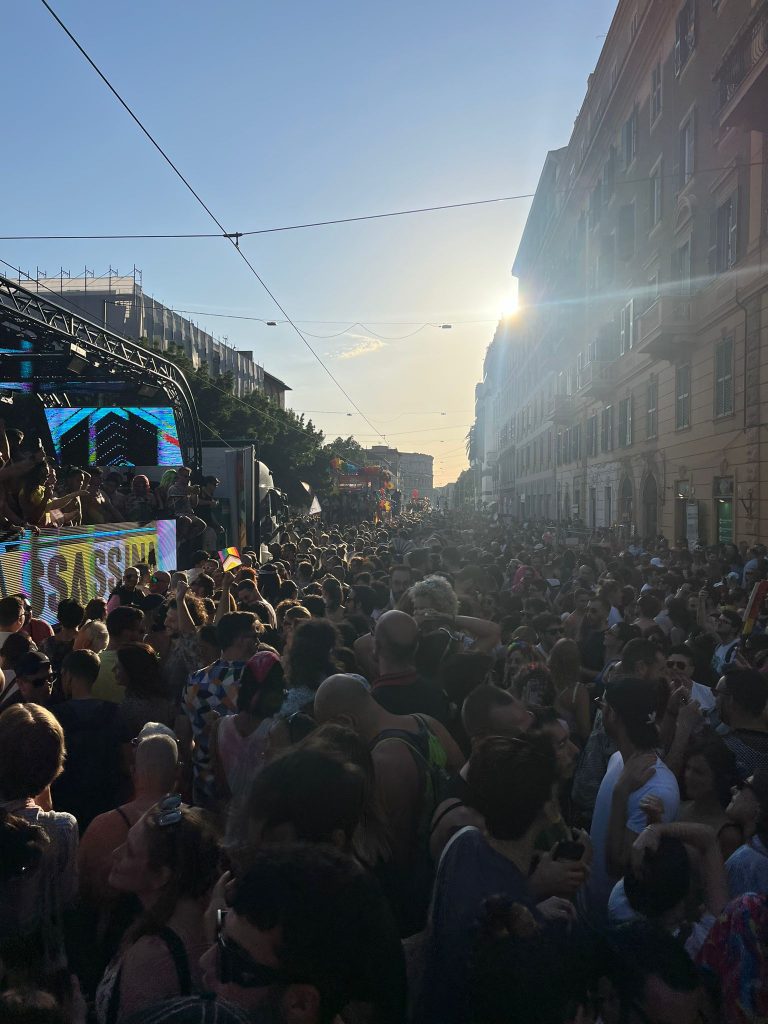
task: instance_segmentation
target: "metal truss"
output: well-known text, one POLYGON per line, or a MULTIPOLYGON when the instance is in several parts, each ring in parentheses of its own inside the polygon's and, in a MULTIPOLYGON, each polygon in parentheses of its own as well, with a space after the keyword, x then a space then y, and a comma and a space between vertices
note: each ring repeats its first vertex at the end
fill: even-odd
MULTIPOLYGON (((192 393, 185 375, 168 359, 77 314, 24 287, 17 282, 0 275, 0 314, 19 328, 26 329, 33 338, 33 348, 21 358, 68 352, 67 345, 74 345, 83 350, 96 366, 106 368, 110 374, 119 370, 121 377, 140 385, 158 386, 178 414, 181 439, 191 464, 198 469, 202 466, 202 451, 199 422, 192 393)), ((82 381, 93 381, 96 391, 100 382, 110 378, 95 372, 79 375, 82 381)), ((49 396, 55 401, 66 405, 61 396, 49 396)))

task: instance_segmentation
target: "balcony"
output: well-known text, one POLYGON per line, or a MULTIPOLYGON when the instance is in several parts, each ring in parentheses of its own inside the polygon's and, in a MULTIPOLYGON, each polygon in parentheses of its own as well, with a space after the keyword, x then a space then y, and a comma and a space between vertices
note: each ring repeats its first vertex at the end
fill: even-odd
POLYGON ((546 412, 547 418, 553 421, 554 425, 562 425, 567 426, 573 423, 576 415, 575 407, 573 397, 566 395, 556 395, 552 396, 549 400, 546 412))
POLYGON ((717 112, 721 128, 736 126, 747 130, 768 131, 768 0, 759 0, 750 16, 736 37, 728 47, 713 77, 718 90, 717 101, 717 112))
POLYGON ((610 396, 615 384, 616 361, 594 360, 581 369, 580 387, 578 393, 578 398, 595 399, 602 399, 610 396))
POLYGON ((642 352, 657 358, 672 361, 687 355, 694 341, 693 304, 690 296, 680 296, 666 295, 658 298, 636 321, 635 351, 642 352))

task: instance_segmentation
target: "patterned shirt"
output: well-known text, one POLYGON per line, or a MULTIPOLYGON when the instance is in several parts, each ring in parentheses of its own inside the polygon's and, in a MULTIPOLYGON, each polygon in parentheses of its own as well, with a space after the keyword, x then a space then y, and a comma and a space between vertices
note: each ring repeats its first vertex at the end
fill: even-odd
POLYGON ((245 661, 233 661, 218 660, 211 665, 190 675, 182 696, 182 705, 191 723, 194 743, 192 758, 194 777, 194 794, 196 802, 207 802, 215 796, 214 778, 210 760, 210 737, 212 725, 217 718, 235 713, 240 680, 245 665, 245 661))
POLYGON ((747 893, 729 904, 712 929, 698 957, 698 962, 714 972, 721 984, 724 1024, 750 1024, 768 1019, 768 986, 764 983, 768 972, 768 898, 765 894, 747 893))

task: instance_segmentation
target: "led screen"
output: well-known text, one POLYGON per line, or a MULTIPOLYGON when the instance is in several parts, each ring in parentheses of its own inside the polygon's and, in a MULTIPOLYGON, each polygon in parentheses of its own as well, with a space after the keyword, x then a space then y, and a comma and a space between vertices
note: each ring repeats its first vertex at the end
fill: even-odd
POLYGON ((169 407, 120 407, 82 408, 46 408, 45 413, 57 459, 61 465, 137 466, 176 466, 183 464, 177 427, 173 410, 169 407))

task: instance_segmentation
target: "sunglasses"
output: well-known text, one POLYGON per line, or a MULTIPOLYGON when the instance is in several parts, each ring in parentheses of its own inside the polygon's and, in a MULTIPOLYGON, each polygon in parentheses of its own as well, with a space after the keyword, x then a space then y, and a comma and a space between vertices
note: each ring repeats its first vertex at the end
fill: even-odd
POLYGON ((266 988, 280 980, 282 976, 279 969, 255 962, 242 946, 224 934, 224 925, 228 911, 220 908, 217 911, 217 935, 218 971, 221 982, 225 984, 235 984, 245 988, 266 988))
POLYGON ((666 662, 666 666, 671 669, 678 669, 684 672, 688 667, 688 662, 681 660, 669 660, 666 662))
POLYGON ((180 794, 171 794, 159 802, 157 806, 160 813, 157 819, 157 825, 162 828, 172 826, 177 824, 181 821, 183 816, 182 805, 182 799, 180 794))

